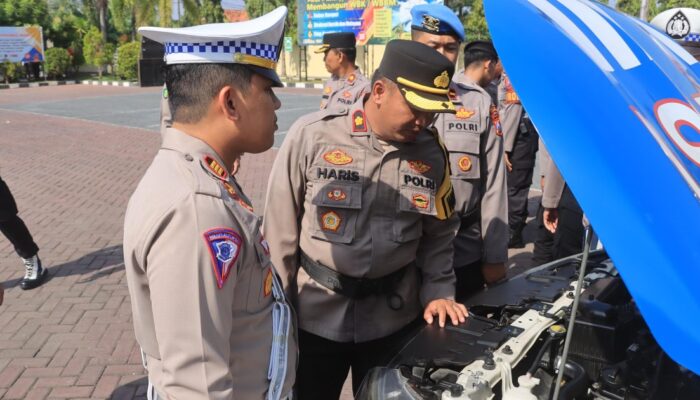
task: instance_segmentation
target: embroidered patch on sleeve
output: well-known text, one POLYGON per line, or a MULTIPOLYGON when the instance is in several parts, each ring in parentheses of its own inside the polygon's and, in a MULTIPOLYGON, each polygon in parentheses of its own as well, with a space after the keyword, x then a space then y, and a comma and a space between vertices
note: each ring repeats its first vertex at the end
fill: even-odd
POLYGON ((412 202, 415 207, 421 209, 426 209, 429 207, 430 203, 429 204, 429 199, 426 195, 420 194, 414 194, 412 197, 412 202))
POLYGON ((270 251, 269 244, 266 240, 262 234, 261 234, 259 242, 265 253, 268 257, 270 255, 270 251))
POLYGON ((231 229, 227 228, 214 228, 204 232, 203 236, 209 250, 211 258, 213 270, 216 278, 218 288, 221 289, 225 283, 240 253, 242 239, 240 235, 231 229))
POLYGON ((500 137, 501 136, 503 135, 502 130, 499 113, 495 105, 491 103, 490 110, 490 114, 495 130, 496 135, 500 137))

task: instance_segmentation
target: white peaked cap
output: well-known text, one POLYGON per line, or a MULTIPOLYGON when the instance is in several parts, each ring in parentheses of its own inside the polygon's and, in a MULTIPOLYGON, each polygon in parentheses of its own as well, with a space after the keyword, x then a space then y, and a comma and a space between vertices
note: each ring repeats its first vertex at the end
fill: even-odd
POLYGON ((165 48, 165 61, 167 65, 193 63, 236 63, 251 66, 254 70, 279 83, 279 78, 274 71, 279 57, 281 40, 284 32, 287 10, 286 6, 280 6, 271 12, 252 20, 230 23, 218 23, 179 28, 143 27, 139 28, 139 33, 145 37, 163 44, 165 48))
POLYGON ((662 12, 653 18, 650 22, 650 24, 661 30, 674 39, 686 42, 700 42, 700 10, 691 8, 673 8, 662 12))

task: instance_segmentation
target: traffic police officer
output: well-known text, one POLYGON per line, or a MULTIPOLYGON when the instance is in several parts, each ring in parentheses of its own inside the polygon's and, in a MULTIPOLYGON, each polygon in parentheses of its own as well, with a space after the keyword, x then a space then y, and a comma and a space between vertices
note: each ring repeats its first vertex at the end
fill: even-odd
POLYGON ((402 337, 419 316, 432 323, 435 315, 441 327, 448 315, 454 325, 465 320, 466 308, 454 302, 453 241, 458 221, 452 210, 452 192, 445 152, 434 129, 430 129, 435 113, 455 112, 447 94, 454 65, 434 50, 418 42, 395 40, 388 43, 381 63, 373 78, 371 93, 351 106, 333 107, 301 118, 291 127, 273 165, 268 188, 264 226, 273 259, 298 313, 300 330, 300 359, 297 388, 300 399, 337 399, 351 367, 355 392, 369 368, 388 362, 392 351, 400 349, 402 337))
POLYGON ((338 105, 350 105, 356 102, 369 88, 369 81, 361 72, 355 63, 356 55, 356 41, 354 33, 350 32, 324 33, 323 44, 315 53, 324 53, 324 62, 327 70, 331 73, 331 77, 324 85, 320 109, 338 105))
POLYGON ((539 137, 517 94, 514 90, 507 74, 502 71, 502 66, 499 59, 498 68, 501 72, 500 77, 496 82, 497 103, 504 141, 505 163, 507 170, 508 220, 510 231, 509 248, 520 248, 524 247, 522 232, 525 226, 528 213, 528 196, 534 169, 539 137))
POLYGON ((253 212, 250 203, 227 168, 241 152, 259 153, 271 147, 276 129, 274 111, 281 106, 271 87, 281 85, 275 70, 287 9, 282 7, 253 21, 174 29, 145 27, 138 31, 143 35, 166 45, 166 82, 173 114, 173 126, 165 131, 161 148, 130 199, 126 213, 124 232, 124 255, 136 336, 142 350, 149 377, 149 398, 214 399, 283 399, 290 397, 295 373, 297 353, 293 315, 269 256, 269 248, 260 231, 260 219, 253 212))

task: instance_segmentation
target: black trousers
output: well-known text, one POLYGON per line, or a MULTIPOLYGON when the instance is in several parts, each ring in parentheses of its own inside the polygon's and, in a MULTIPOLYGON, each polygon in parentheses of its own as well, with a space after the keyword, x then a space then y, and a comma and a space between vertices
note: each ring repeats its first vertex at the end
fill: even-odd
POLYGON ((508 221, 511 232, 522 232, 526 224, 526 220, 528 216, 528 196, 530 187, 532 183, 533 171, 533 167, 528 168, 515 168, 511 171, 507 173, 508 214, 508 221))
POLYGON ((559 259, 564 257, 582 252, 583 248, 584 228, 582 223, 583 211, 568 186, 566 185, 562 194, 558 209, 558 223, 556 232, 554 234, 552 253, 553 259, 559 259))
POLYGON ((473 294, 480 291, 484 288, 485 282, 481 269, 482 261, 480 260, 467 265, 454 268, 456 279, 456 287, 455 298, 457 302, 463 302, 473 294))
POLYGON ((16 203, 6 183, 0 177, 0 230, 10 241, 14 247, 18 255, 23 258, 30 258, 37 254, 39 249, 21 218, 19 218, 16 203))
POLYGON ((352 378, 353 394, 357 393, 364 377, 373 367, 387 366, 391 360, 404 346, 406 342, 412 338, 423 322, 421 318, 411 323, 397 332, 386 337, 362 343, 348 342, 337 342, 313 334, 303 330, 299 330, 299 362, 296 379, 296 392, 298 400, 333 400, 339 398, 348 373, 352 368, 352 378))
POLYGON ((544 225, 544 220, 543 215, 544 211, 544 207, 540 204, 537 214, 536 221, 536 229, 533 253, 533 257, 532 259, 536 266, 553 261, 553 252, 554 234, 548 231, 544 225))

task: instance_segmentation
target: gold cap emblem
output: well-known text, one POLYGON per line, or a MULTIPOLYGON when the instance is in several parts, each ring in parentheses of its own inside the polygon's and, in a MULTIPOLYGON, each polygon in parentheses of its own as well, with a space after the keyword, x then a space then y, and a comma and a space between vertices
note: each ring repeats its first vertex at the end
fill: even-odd
POLYGON ((439 28, 440 20, 432 16, 425 14, 427 15, 423 15, 423 19, 422 24, 423 28, 429 31, 434 32, 439 32, 439 28))
POLYGON ((443 71, 439 76, 434 79, 434 85, 437 87, 442 88, 446 88, 448 87, 450 82, 450 78, 447 72, 448 71, 443 71))

